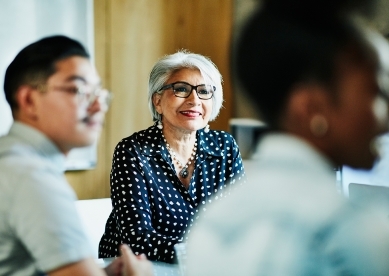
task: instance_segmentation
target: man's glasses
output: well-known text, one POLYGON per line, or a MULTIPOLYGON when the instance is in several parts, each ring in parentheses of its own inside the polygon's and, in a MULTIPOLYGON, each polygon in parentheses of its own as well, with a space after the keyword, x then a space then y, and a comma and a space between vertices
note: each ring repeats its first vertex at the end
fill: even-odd
MULTIPOLYGON (((112 98, 112 93, 106 89, 98 87, 98 88, 91 89, 84 87, 72 86, 66 87, 68 86, 55 86, 49 88, 51 89, 68 93, 76 95, 78 104, 81 106, 89 107, 91 105, 98 99, 101 104, 105 104, 108 108, 111 102, 112 98)), ((39 86, 40 91, 47 91, 48 88, 45 86, 39 86)))
POLYGON ((195 86, 189 84, 185 82, 176 82, 164 86, 160 89, 157 91, 161 91, 166 90, 172 88, 173 92, 176 97, 185 98, 189 97, 193 90, 195 90, 197 95, 200 99, 207 100, 212 98, 213 97, 213 93, 216 91, 216 87, 211 85, 207 85, 203 84, 195 86))

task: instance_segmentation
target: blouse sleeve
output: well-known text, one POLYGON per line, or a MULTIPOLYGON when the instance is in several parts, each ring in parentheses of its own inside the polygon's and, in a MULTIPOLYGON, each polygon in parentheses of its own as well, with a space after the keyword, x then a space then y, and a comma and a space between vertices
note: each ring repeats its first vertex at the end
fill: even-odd
POLYGON ((232 166, 230 167, 231 171, 231 172, 228 173, 228 177, 230 178, 230 184, 231 189, 235 189, 238 184, 240 186, 246 182, 246 176, 243 163, 240 152, 239 148, 235 140, 231 135, 232 147, 232 166))
POLYGON ((111 178, 111 194, 114 216, 116 220, 116 226, 122 243, 128 244, 136 254, 144 253, 150 260, 169 262, 175 262, 174 245, 182 239, 177 236, 169 236, 158 233, 153 227, 153 215, 151 209, 151 204, 154 204, 153 194, 149 193, 150 186, 148 182, 152 182, 151 178, 145 176, 145 167, 146 159, 140 158, 141 154, 137 148, 131 144, 126 144, 122 141, 118 145, 115 150, 112 163, 111 178))

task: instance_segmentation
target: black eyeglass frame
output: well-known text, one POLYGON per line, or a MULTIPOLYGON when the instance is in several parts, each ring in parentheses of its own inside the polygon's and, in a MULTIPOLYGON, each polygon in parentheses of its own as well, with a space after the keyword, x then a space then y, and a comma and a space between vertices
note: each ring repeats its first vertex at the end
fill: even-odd
POLYGON ((202 96, 200 96, 197 90, 198 87, 201 86, 207 86, 206 84, 202 84, 195 86, 192 85, 186 82, 185 82, 180 81, 169 84, 168 84, 159 89, 158 92, 172 88, 173 88, 173 92, 176 97, 183 98, 188 98, 194 90, 195 90, 198 97, 203 100, 207 100, 212 99, 216 90, 216 87, 212 85, 208 85, 213 89, 212 94, 213 95, 209 98, 202 98, 202 96), (178 84, 180 84, 178 83, 187 85, 191 87, 191 89, 187 96, 181 96, 177 95, 175 90, 174 89, 174 85, 178 84))

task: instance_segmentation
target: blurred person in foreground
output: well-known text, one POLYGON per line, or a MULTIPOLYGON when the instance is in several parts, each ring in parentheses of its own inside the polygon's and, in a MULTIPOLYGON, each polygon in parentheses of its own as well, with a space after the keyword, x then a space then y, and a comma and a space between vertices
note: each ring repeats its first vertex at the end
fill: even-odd
POLYGON ((14 121, 8 134, 0 139, 0 275, 106 275, 118 275, 124 267, 123 275, 150 275, 152 271, 151 263, 143 257, 136 257, 127 247, 123 247, 125 258, 116 260, 104 270, 100 269, 93 259, 93 252, 83 230, 75 205, 76 195, 67 182, 63 174, 65 158, 72 148, 88 146, 96 141, 101 130, 105 113, 108 108, 109 92, 101 87, 100 78, 85 49, 79 42, 64 36, 54 36, 44 38, 23 48, 7 68, 4 81, 5 96, 11 108, 14 121))
MULTIPOLYGON (((380 144, 380 157, 376 164, 374 166, 372 170, 371 181, 374 185, 381 186, 389 187, 389 133, 385 133, 387 134, 382 135, 379 140, 380 144)), ((389 51, 386 53, 389 54, 389 51)))
POLYGON ((153 67, 150 74, 148 95, 149 105, 154 125, 145 130, 137 132, 119 142, 114 153, 111 174, 111 195, 113 210, 106 224, 106 229, 99 246, 99 256, 104 258, 118 256, 118 245, 124 243, 129 245, 135 254, 144 253, 150 260, 171 263, 176 262, 174 245, 184 241, 184 236, 197 219, 199 210, 204 210, 230 193, 231 188, 244 181, 245 175, 239 149, 233 137, 229 133, 209 129, 208 122, 216 118, 223 103, 222 76, 214 64, 208 57, 185 51, 180 51, 162 58, 153 67))
POLYGON ((187 275, 389 275, 389 230, 387 216, 354 207, 335 188, 335 167, 344 164, 357 168, 371 168, 376 158, 374 143, 376 137, 388 130, 388 74, 376 46, 378 40, 388 46, 382 36, 366 28, 367 24, 355 21, 354 16, 363 1, 347 1, 269 0, 263 2, 262 8, 255 12, 244 28, 237 46, 236 59, 236 72, 251 101, 256 105, 271 131, 258 142, 255 156, 256 170, 248 172, 249 183, 230 197, 207 211, 206 215, 191 232, 187 246, 187 275))

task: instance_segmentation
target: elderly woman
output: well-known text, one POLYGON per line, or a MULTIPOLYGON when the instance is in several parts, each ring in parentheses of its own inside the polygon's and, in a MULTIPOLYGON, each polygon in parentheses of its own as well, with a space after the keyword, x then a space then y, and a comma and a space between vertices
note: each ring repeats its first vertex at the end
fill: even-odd
POLYGON ((118 246, 123 243, 129 244, 135 254, 144 253, 151 260, 171 263, 176 262, 174 245, 182 241, 189 228, 198 217, 198 212, 214 201, 218 201, 230 193, 232 186, 244 181, 245 175, 241 158, 237 144, 231 135, 223 131, 210 130, 208 123, 216 118, 222 105, 223 99, 221 75, 212 61, 202 55, 182 51, 164 57, 155 64, 150 74, 149 83, 149 107, 155 124, 147 129, 136 133, 120 141, 114 152, 111 176, 111 195, 113 210, 106 224, 106 229, 99 246, 99 256, 104 258, 118 256, 118 246))

